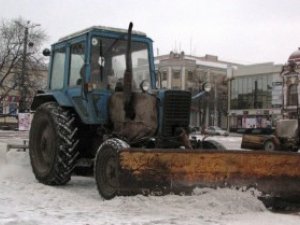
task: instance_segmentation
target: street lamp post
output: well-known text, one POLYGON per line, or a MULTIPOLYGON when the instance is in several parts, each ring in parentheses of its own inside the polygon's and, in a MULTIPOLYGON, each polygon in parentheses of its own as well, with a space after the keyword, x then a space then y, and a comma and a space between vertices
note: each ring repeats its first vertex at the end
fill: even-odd
MULTIPOLYGON (((199 127, 203 127, 208 126, 209 117, 208 114, 208 106, 206 98, 208 97, 205 97, 205 100, 200 98, 199 98, 198 102, 199 120, 199 127)), ((210 78, 210 69, 197 69, 198 75, 199 75, 198 82, 199 93, 201 89, 201 87, 202 82, 207 82, 210 78), (200 72, 205 72, 206 74, 206 78, 202 80, 201 77, 200 72)))

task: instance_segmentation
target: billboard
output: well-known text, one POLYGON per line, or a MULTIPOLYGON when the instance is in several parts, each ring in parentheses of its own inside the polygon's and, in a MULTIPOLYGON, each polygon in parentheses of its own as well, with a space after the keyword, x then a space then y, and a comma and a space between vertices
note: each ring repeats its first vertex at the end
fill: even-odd
POLYGON ((30 130, 31 120, 31 114, 29 113, 19 113, 18 116, 18 120, 19 130, 21 131, 25 131, 30 130))

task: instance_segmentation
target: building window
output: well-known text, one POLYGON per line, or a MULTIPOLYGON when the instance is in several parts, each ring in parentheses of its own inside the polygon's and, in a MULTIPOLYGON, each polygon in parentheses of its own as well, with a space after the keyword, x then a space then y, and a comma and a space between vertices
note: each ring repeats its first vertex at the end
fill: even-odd
POLYGON ((3 104, 4 103, 0 102, 0 114, 3 114, 3 104))
POLYGON ((287 100, 288 105, 298 105, 298 99, 297 84, 293 84, 289 86, 288 91, 288 102, 287 100))
POLYGON ((16 115, 17 111, 17 103, 13 102, 9 103, 9 114, 12 115, 16 115))
POLYGON ((173 71, 173 79, 180 79, 180 71, 173 71))
POLYGON ((167 74, 168 76, 167 71, 163 71, 162 74, 162 81, 167 81, 167 74))
POLYGON ((192 71, 188 71, 187 73, 187 77, 188 81, 193 81, 193 72, 192 71))

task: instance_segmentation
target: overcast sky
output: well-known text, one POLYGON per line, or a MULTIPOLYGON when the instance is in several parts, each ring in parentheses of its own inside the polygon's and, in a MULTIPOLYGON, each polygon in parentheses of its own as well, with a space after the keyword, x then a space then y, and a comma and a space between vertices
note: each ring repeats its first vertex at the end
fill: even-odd
POLYGON ((155 56, 159 48, 159 54, 167 54, 172 50, 183 51, 187 54, 202 56, 206 54, 218 55, 220 59, 249 64, 266 62, 285 63, 289 55, 300 46, 300 0, 171 0, 68 0, 0 0, 0 17, 6 19, 16 18, 20 16, 35 23, 39 23, 49 36, 47 45, 57 41, 59 37, 95 25, 100 25, 127 28, 130 21, 134 22, 134 29, 142 31, 154 40, 155 56))

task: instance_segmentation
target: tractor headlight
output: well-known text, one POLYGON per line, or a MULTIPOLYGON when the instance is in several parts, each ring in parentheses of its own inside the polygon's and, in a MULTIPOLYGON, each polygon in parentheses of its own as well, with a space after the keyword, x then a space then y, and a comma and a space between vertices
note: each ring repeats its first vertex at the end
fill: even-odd
POLYGON ((150 88, 150 83, 148 81, 144 80, 143 80, 140 85, 141 90, 144 92, 148 92, 150 88))
POLYGON ((207 82, 203 84, 203 90, 206 92, 210 92, 212 87, 211 83, 207 82))

